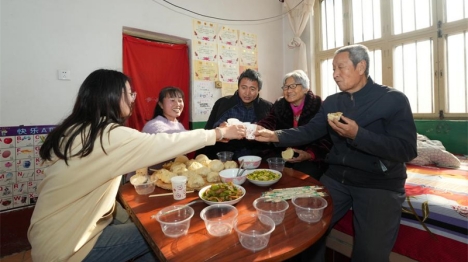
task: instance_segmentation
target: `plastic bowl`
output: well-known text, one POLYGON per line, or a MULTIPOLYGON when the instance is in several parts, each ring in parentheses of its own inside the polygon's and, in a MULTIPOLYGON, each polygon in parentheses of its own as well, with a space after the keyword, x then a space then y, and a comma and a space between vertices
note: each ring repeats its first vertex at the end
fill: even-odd
POLYGON ((218 152, 217 155, 218 159, 223 162, 229 161, 232 160, 232 155, 233 157, 234 153, 229 151, 221 151, 223 152, 218 152))
POLYGON ((296 213, 299 218, 303 221, 309 223, 315 223, 321 220, 323 213, 324 209, 326 208, 328 204, 326 200, 319 196, 302 195, 304 196, 299 196, 293 197, 291 201, 295 207, 296 213))
POLYGON ((227 183, 231 182, 237 185, 242 185, 246 180, 246 175, 247 177, 246 171, 243 172, 241 176, 237 177, 237 174, 239 170, 238 168, 235 168, 231 169, 226 169, 219 172, 219 176, 220 176, 222 182, 227 183))
MULTIPOLYGON (((245 196, 246 192, 245 188, 239 185, 233 185, 242 191, 242 196, 234 200, 218 202, 212 201, 207 200, 203 198, 205 191, 213 186, 213 185, 209 185, 202 188, 199 192, 199 196, 205 203, 209 205, 221 204, 227 204, 232 205, 236 204, 245 196)), ((217 184, 213 184, 215 185, 217 184)))
POLYGON ((253 205, 257 211, 257 214, 261 215, 265 215, 269 217, 274 221, 275 225, 277 225, 281 224, 284 218, 286 211, 289 207, 289 205, 287 201, 282 199, 274 199, 262 197, 261 198, 257 198, 253 203, 253 205))
POLYGON ((280 180, 282 176, 282 173, 276 170, 268 169, 258 169, 254 170, 250 170, 246 171, 247 175, 246 176, 248 181, 258 186, 266 187, 274 184, 280 180), (257 180, 253 179, 250 177, 248 176, 252 173, 257 171, 270 171, 280 176, 276 179, 270 180, 257 180))
POLYGON ((273 220, 269 217, 264 215, 260 215, 253 213, 245 214, 238 217, 234 224, 234 228, 238 235, 239 240, 242 246, 245 248, 255 252, 256 251, 264 249, 268 244, 271 233, 275 230, 275 224, 273 220))
POLYGON ((239 163, 242 161, 244 161, 243 168, 248 169, 254 169, 260 166, 262 158, 258 156, 248 155, 250 156, 245 156, 238 158, 239 163))
POLYGON ((213 236, 223 236, 231 233, 235 219, 237 218, 238 213, 237 209, 233 206, 228 204, 215 204, 204 208, 200 213, 200 217, 204 220, 206 228, 209 234, 213 236))
POLYGON ((190 226, 190 221, 194 214, 194 210, 190 206, 184 205, 174 205, 162 209, 153 217, 160 223, 162 231, 165 235, 172 238, 176 238, 187 234, 188 230, 190 226))
POLYGON ((142 195, 146 195, 151 193, 154 191, 155 187, 154 183, 152 182, 148 176, 142 175, 135 175, 130 178, 130 181, 133 186, 134 185, 137 194, 142 195))
POLYGON ((137 193, 137 194, 141 195, 145 195, 149 194, 153 192, 155 188, 155 185, 151 182, 149 182, 145 184, 135 185, 134 186, 137 193))

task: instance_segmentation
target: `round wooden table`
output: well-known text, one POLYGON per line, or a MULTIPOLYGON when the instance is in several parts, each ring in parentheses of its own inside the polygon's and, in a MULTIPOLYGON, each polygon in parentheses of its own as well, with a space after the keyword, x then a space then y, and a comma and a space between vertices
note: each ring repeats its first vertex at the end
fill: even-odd
MULTIPOLYGON (((294 205, 288 200, 289 207, 287 211, 283 222, 276 227, 270 238, 268 246, 262 250, 253 252, 242 247, 234 230, 228 235, 220 237, 215 237, 208 234, 204 222, 200 217, 200 211, 208 205, 201 203, 192 205, 195 211, 188 234, 178 238, 169 238, 164 235, 158 222, 150 217, 164 207, 176 204, 186 204, 193 200, 198 199, 198 192, 188 193, 186 199, 178 201, 174 200, 172 195, 151 198, 147 195, 138 195, 132 185, 128 183, 120 187, 119 196, 122 203, 158 257, 162 261, 283 261, 296 255, 315 243, 328 229, 332 214, 332 200, 328 195, 324 198, 329 202, 321 220, 317 223, 309 224, 300 220, 296 215, 294 205)), ((286 167, 283 172, 283 177, 275 184, 270 187, 259 187, 247 181, 242 185, 246 190, 246 195, 240 202, 235 205, 238 210, 239 214, 243 214, 256 211, 252 204, 255 199, 259 197, 270 188, 274 189, 296 187, 310 185, 322 185, 318 181, 302 173, 286 167)), ((152 194, 167 193, 168 191, 157 187, 152 194)), ((325 188, 324 192, 328 194, 325 188)))

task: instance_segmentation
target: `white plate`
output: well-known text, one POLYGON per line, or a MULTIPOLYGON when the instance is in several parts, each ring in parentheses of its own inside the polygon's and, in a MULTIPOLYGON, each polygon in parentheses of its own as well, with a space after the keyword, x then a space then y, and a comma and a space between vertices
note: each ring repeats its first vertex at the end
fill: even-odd
POLYGON ((237 203, 245 196, 246 192, 245 188, 239 185, 235 185, 234 183, 234 187, 235 186, 243 192, 242 196, 234 200, 221 202, 215 202, 206 200, 202 198, 203 195, 205 191, 211 187, 213 185, 209 185, 202 188, 199 192, 199 196, 205 203, 209 205, 218 204, 228 204, 233 205, 237 203))
POLYGON ((274 184, 280 180, 282 176, 282 173, 276 170, 270 169, 257 169, 253 170, 248 170, 246 171, 247 175, 247 180, 254 184, 258 186, 266 187, 274 184), (249 179, 248 175, 256 171, 263 171, 263 170, 272 172, 279 175, 279 178, 275 180, 261 181, 257 180, 249 179))

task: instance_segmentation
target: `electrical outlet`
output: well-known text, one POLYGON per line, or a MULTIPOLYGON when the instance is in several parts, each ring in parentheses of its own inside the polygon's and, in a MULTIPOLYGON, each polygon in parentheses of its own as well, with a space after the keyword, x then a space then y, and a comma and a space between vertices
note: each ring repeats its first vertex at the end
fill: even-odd
POLYGON ((69 70, 58 70, 58 79, 61 80, 71 80, 71 71, 69 70))

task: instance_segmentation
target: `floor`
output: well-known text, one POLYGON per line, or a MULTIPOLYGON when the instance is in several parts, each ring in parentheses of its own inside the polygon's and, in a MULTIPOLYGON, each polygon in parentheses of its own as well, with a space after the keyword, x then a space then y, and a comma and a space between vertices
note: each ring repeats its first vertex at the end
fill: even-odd
MULTIPOLYGON (((32 262, 31 256, 31 252, 32 251, 29 250, 10 255, 3 258, 0 258, 0 262, 32 262)), ((326 256, 326 261, 329 262, 348 262, 351 260, 350 259, 343 255, 337 252, 327 249, 326 256)))
POLYGON ((22 252, 13 254, 5 257, 4 258, 0 258, 0 262, 32 262, 31 255, 31 251, 29 250, 27 250, 22 252))

